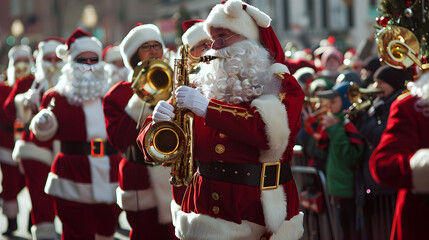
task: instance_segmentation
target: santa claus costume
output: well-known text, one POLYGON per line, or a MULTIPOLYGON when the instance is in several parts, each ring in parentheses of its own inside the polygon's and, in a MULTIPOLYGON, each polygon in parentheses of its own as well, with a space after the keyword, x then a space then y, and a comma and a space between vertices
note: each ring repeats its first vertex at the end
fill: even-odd
POLYGON ((401 95, 392 103, 386 128, 377 147, 373 152, 369 161, 370 169, 372 175, 377 182, 391 188, 398 189, 395 212, 390 240, 396 239, 400 240, 409 239, 427 239, 428 235, 426 229, 429 224, 429 137, 429 95, 429 72, 426 71, 416 82, 409 83, 410 92, 405 93, 401 95))
POLYGON ((6 90, 2 94, 10 93, 7 96, 3 95, 2 118, 7 122, 12 123, 12 127, 11 132, 5 134, 1 141, 3 146, 0 163, 3 176, 2 186, 3 188, 2 196, 4 200, 3 207, 3 211, 8 219, 8 228, 4 234, 8 235, 17 229, 17 224, 16 219, 18 211, 17 197, 18 193, 22 190, 25 185, 25 179, 19 167, 19 163, 13 160, 11 152, 15 145, 15 139, 20 142, 19 138, 24 138, 28 132, 28 125, 26 127, 20 118, 15 103, 15 97, 29 89, 34 79, 34 75, 32 75, 30 70, 34 65, 31 54, 31 48, 25 45, 18 45, 11 48, 8 54, 9 58, 9 63, 7 71, 8 83, 11 89, 7 90, 9 87, 4 86, 2 90, 6 90), (15 133, 15 137, 11 139, 9 138, 11 133, 15 133))
MULTIPOLYGON (((136 140, 139 130, 138 126, 152 113, 152 108, 149 103, 143 101, 131 88, 131 74, 128 79, 124 79, 112 87, 103 100, 103 105, 108 137, 113 146, 127 155, 121 160, 119 170, 119 186, 117 190, 117 198, 119 206, 126 211, 126 216, 131 228, 130 239, 170 239, 169 235, 174 236, 170 211, 171 193, 171 187, 168 182, 169 176, 168 169, 161 166, 153 166, 144 162, 144 158, 136 144, 136 140)), ((165 51, 165 47, 159 29, 153 24, 138 25, 126 35, 120 45, 121 54, 126 67, 132 72, 137 63, 132 62, 132 58, 138 58, 138 50, 145 42, 155 41, 161 44, 165 51)), ((156 57, 162 57, 162 52, 156 57)))
MULTIPOLYGON (((214 7, 205 21, 205 30, 209 33, 215 29, 220 32, 229 31, 234 33, 214 39, 213 48, 217 44, 224 45, 228 38, 235 36, 242 39, 229 46, 207 51, 207 55, 219 57, 202 68, 195 86, 200 87, 202 94, 195 89, 182 85, 175 91, 178 108, 187 108, 195 114, 194 135, 194 159, 198 164, 198 169, 186 191, 181 208, 176 219, 176 236, 183 239, 299 239, 303 232, 302 222, 303 216, 299 211, 299 202, 297 189, 289 165, 292 156, 293 140, 300 127, 300 116, 304 95, 298 83, 287 71, 281 46, 270 25, 271 19, 258 9, 239 0, 232 0, 223 4, 219 4, 214 7)), ((154 109, 152 121, 147 121, 138 138, 138 142, 148 158, 151 157, 143 146, 147 131, 155 124, 162 120, 167 121, 174 117, 171 105, 161 102, 154 109)))
POLYGON ((120 210, 116 203, 115 190, 118 184, 117 177, 120 154, 108 143, 102 108, 102 99, 107 78, 101 58, 102 46, 100 41, 83 30, 79 28, 73 32, 64 45, 56 49, 57 55, 66 60, 58 84, 43 95, 40 112, 32 120, 30 126, 32 133, 33 140, 40 144, 48 144, 55 140, 60 141, 61 148, 54 160, 46 182, 45 192, 54 198, 56 213, 63 224, 62 239, 113 239, 120 210))
POLYGON ((63 63, 61 59, 57 58, 55 52, 56 47, 65 43, 65 39, 51 37, 43 40, 39 43, 35 52, 36 64, 35 79, 26 83, 19 81, 17 82, 18 88, 24 90, 28 89, 26 92, 17 94, 14 99, 14 103, 16 110, 16 118, 26 126, 27 130, 22 133, 22 138, 16 141, 13 153, 13 160, 21 163, 32 203, 31 217, 33 226, 31 228, 33 239, 52 239, 56 238, 56 233, 54 225, 55 212, 52 197, 43 192, 46 181, 53 159, 52 146, 42 147, 35 145, 29 138, 28 126, 32 118, 38 111, 40 105, 41 95, 57 83, 63 63))

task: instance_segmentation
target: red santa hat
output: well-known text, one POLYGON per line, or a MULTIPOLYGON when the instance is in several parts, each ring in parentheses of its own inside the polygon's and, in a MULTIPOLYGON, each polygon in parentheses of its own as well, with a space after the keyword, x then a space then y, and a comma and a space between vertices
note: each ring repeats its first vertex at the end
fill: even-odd
POLYGON ((103 61, 108 62, 106 63, 111 63, 116 60, 122 60, 122 56, 120 52, 120 47, 116 45, 110 45, 103 49, 102 56, 103 61))
POLYGON ((49 37, 40 41, 37 46, 35 52, 34 50, 33 56, 37 59, 42 59, 44 55, 45 55, 48 53, 56 53, 56 48, 61 45, 66 43, 66 41, 64 38, 56 37, 49 37))
POLYGON ((285 58, 283 49, 273 29, 270 24, 272 19, 268 15, 251 5, 245 3, 240 0, 230 0, 226 2, 224 0, 221 4, 217 4, 211 11, 204 23, 204 30, 209 34, 210 27, 223 28, 228 29, 249 39, 262 44, 269 51, 272 58, 275 62, 270 68, 270 71, 274 73, 279 72, 284 72, 289 73, 289 71, 285 64, 285 58))
POLYGON ((191 48, 201 41, 207 39, 209 39, 209 35, 204 31, 204 20, 199 19, 195 19, 193 20, 189 20, 182 22, 182 26, 184 33, 182 36, 182 40, 183 44, 188 44, 191 48))
POLYGON ((255 41, 260 42, 260 33, 258 27, 266 28, 270 26, 271 18, 266 14, 261 11, 255 7, 242 2, 241 0, 230 0, 216 5, 211 11, 205 22, 204 27, 205 31, 209 34, 210 27, 225 28, 230 30, 247 38, 255 41))
POLYGON ((77 28, 69 37, 66 41, 66 43, 64 46, 60 46, 56 48, 56 53, 59 58, 65 59, 65 57, 69 55, 73 59, 78 55, 84 52, 93 52, 97 54, 100 59, 102 55, 102 43, 96 38, 92 36, 87 32, 80 28, 77 28))
POLYGON ((125 37, 120 44, 120 49, 123 60, 124 58, 124 63, 126 67, 132 70, 133 68, 131 65, 130 61, 133 55, 137 52, 138 48, 146 42, 151 41, 156 41, 162 44, 163 49, 165 49, 165 45, 163 40, 159 29, 156 25, 152 24, 143 24, 145 25, 139 23, 132 29, 130 31, 125 37))

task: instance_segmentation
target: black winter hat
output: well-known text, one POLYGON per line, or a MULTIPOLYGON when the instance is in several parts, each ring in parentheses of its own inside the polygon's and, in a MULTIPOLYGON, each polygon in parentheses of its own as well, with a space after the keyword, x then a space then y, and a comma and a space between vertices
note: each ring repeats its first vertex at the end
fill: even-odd
POLYGON ((378 55, 373 55, 366 58, 365 59, 363 64, 363 68, 370 70, 373 75, 377 69, 381 66, 380 57, 379 59, 378 55))
POLYGON ((413 69, 409 68, 405 70, 393 68, 387 65, 384 65, 377 69, 377 70, 374 75, 374 79, 379 79, 387 83, 392 86, 395 91, 397 91, 405 87, 405 81, 412 81, 413 79, 413 69))

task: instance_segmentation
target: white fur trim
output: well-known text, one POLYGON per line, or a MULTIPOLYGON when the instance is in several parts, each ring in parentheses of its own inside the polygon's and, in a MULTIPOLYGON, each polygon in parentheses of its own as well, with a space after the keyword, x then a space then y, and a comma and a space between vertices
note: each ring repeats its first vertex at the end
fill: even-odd
POLYGON ((8 218, 16 218, 18 213, 18 208, 19 210, 18 204, 16 200, 13 200, 9 201, 4 201, 3 203, 2 210, 4 215, 8 218))
MULTIPOLYGON (((252 101, 251 105, 257 108, 259 113, 266 125, 266 133, 267 133, 269 149, 260 151, 260 157, 259 161, 262 163, 273 162, 279 162, 288 144, 290 132, 288 125, 288 119, 285 107, 280 101, 279 99, 272 95, 264 95, 252 101)), ((264 212, 264 215, 267 228, 270 232, 275 232, 286 217, 286 195, 283 188, 281 187, 274 190, 269 190, 261 192, 261 200, 264 212)))
POLYGON ((159 166, 148 167, 148 171, 151 182, 151 185, 153 189, 157 203, 158 217, 160 223, 163 224, 171 223, 172 221, 170 206, 172 198, 172 194, 171 185, 169 182, 170 174, 170 168, 159 165, 159 166))
POLYGON ((30 122, 32 116, 32 112, 30 108, 26 108, 23 103, 24 101, 24 99, 25 93, 20 93, 15 96, 14 101, 15 106, 16 110, 16 118, 20 121, 26 123, 30 122))
POLYGON ((56 40, 48 40, 46 41, 40 41, 37 48, 39 48, 33 52, 35 53, 33 54, 36 59, 36 63, 37 62, 43 61, 43 58, 46 54, 51 53, 56 53, 56 49, 58 46, 64 44, 56 40))
POLYGON ((132 56, 137 52, 138 48, 146 42, 151 41, 157 41, 162 44, 164 50, 165 49, 165 45, 163 40, 159 29, 156 25, 152 24, 145 24, 133 28, 125 37, 120 44, 120 49, 122 57, 124 61, 125 66, 131 70, 133 70, 130 61, 132 56))
POLYGON ((53 222, 44 222, 32 226, 31 229, 32 238, 33 240, 42 239, 55 239, 57 238, 57 234, 55 230, 55 226, 53 222))
POLYGON ((273 240, 296 240, 301 238, 303 234, 304 230, 303 225, 303 219, 304 215, 301 211, 300 213, 292 218, 288 221, 284 221, 280 227, 277 232, 276 231, 270 239, 273 240))
POLYGON ((42 109, 39 113, 34 116, 30 124, 30 128, 37 139, 41 141, 46 141, 52 138, 55 134, 58 128, 58 122, 55 116, 52 112, 52 111, 46 109, 42 109), (53 123, 51 128, 45 130, 41 130, 37 125, 36 123, 38 120, 44 113, 48 113, 53 119, 53 123))
POLYGON ((286 73, 290 74, 290 72, 287 66, 283 64, 279 63, 276 63, 272 64, 269 68, 269 72, 273 74, 278 73, 286 73))
POLYGON ((265 221, 266 226, 269 232, 276 232, 279 228, 284 220, 287 216, 287 206, 286 195, 284 191, 284 188, 280 186, 280 187, 276 188, 278 189, 261 191, 261 201, 263 209, 265 221))
POLYGON ((259 240, 266 230, 265 227, 248 221, 244 221, 240 224, 224 220, 220 218, 214 218, 207 215, 191 213, 184 213, 182 210, 177 213, 177 224, 175 229, 175 233, 178 238, 188 239, 211 240, 259 240))
POLYGON ((203 40, 209 39, 209 35, 204 31, 204 23, 202 22, 197 22, 192 26, 186 30, 186 31, 182 36, 182 40, 183 44, 188 44, 190 47, 191 48, 195 46, 198 43, 203 40))
POLYGON ((129 190, 125 191, 118 187, 116 189, 117 203, 123 210, 128 211, 132 211, 136 212, 138 211, 150 209, 156 207, 155 192, 150 188, 143 190, 129 190))
POLYGON ((107 139, 107 136, 104 115, 101 99, 97 99, 86 101, 83 102, 82 108, 84 112, 85 116, 85 123, 87 135, 87 141, 89 141, 94 138, 100 138, 107 139))
POLYGON ((226 28, 251 40, 258 42, 260 42, 259 30, 258 26, 266 28, 270 26, 271 19, 269 16, 253 6, 246 4, 247 6, 246 10, 243 9, 243 5, 244 3, 240 0, 230 0, 223 4, 217 4, 211 11, 205 22, 204 26, 204 30, 210 35, 210 27, 222 28, 226 28))
POLYGON ((16 161, 23 159, 29 159, 38 161, 43 163, 48 166, 51 166, 53 160, 53 156, 51 150, 47 149, 49 148, 40 147, 36 145, 32 142, 21 140, 17 140, 15 143, 14 149, 12 154, 12 158, 16 161))
POLYGON ((414 191, 418 193, 425 193, 425 194, 429 193, 429 148, 425 148, 427 149, 421 149, 416 152, 411 158, 410 161, 410 165, 412 172, 412 180, 414 187, 414 191))
POLYGON ((252 101, 251 106, 256 107, 263 120, 266 125, 266 133, 267 133, 269 149, 261 152, 260 163, 275 162, 279 161, 282 155, 286 149, 289 140, 290 130, 288 126, 288 119, 286 109, 284 105, 280 101, 280 100, 273 95, 264 95, 252 101))
POLYGON ((113 235, 111 236, 104 236, 97 234, 95 234, 95 240, 113 240, 115 239, 113 235))
POLYGON ((107 51, 104 57, 104 61, 108 63, 111 63, 116 60, 122 60, 122 55, 121 55, 119 46, 113 46, 107 51))
MULTIPOLYGON (((70 180, 62 178, 55 174, 51 172, 49 172, 45 187, 45 192, 50 195, 62 198, 67 200, 72 201, 90 204, 99 203, 93 196, 92 184, 88 183, 82 183, 74 182, 70 180)), ((116 202, 114 191, 118 185, 117 181, 116 183, 110 183, 110 187, 112 195, 107 197, 111 200, 107 202, 102 202, 108 204, 116 202)))
POLYGON ((104 202, 109 203, 117 199, 114 198, 112 200, 112 196, 116 197, 115 196, 115 189, 111 188, 110 179, 110 160, 108 156, 96 157, 88 156, 89 162, 90 163, 91 177, 92 188, 94 200, 98 202, 104 202))
POLYGON ((12 158, 12 151, 10 149, 0 146, 0 163, 2 163, 12 165, 17 165, 17 164, 12 158))
POLYGON ((176 226, 177 224, 177 213, 181 210, 181 206, 177 204, 173 199, 171 202, 170 208, 171 210, 172 222, 173 226, 176 226))
MULTIPOLYGON (((143 106, 144 102, 143 100, 139 98, 137 94, 133 94, 131 98, 129 100, 124 110, 133 120, 137 123, 141 113, 143 106)), ((141 123, 144 122, 147 117, 153 112, 149 104, 146 103, 146 105, 143 113, 141 119, 140 117, 141 123)))
POLYGON ((102 55, 102 43, 96 38, 94 37, 84 36, 78 38, 69 46, 69 50, 71 58, 73 59, 80 54, 84 52, 92 52, 97 54, 100 59, 101 59, 102 55))

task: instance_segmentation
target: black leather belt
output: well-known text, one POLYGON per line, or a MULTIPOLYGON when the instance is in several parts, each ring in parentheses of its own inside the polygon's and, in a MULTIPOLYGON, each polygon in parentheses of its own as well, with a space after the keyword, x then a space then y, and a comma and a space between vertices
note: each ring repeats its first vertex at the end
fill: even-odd
POLYGON ((99 139, 95 138, 97 139, 93 139, 89 142, 72 141, 66 142, 68 141, 62 141, 61 144, 61 150, 64 154, 77 155, 90 155, 94 157, 101 157, 107 155, 112 155, 118 153, 116 149, 112 147, 108 141, 104 141, 103 139, 99 139))
POLYGON ((276 189, 278 186, 287 182, 293 178, 290 166, 288 162, 281 163, 277 162, 258 164, 235 163, 221 162, 213 161, 215 162, 199 162, 198 172, 201 176, 209 178, 214 180, 238 184, 253 186, 258 186, 262 190, 276 189))

